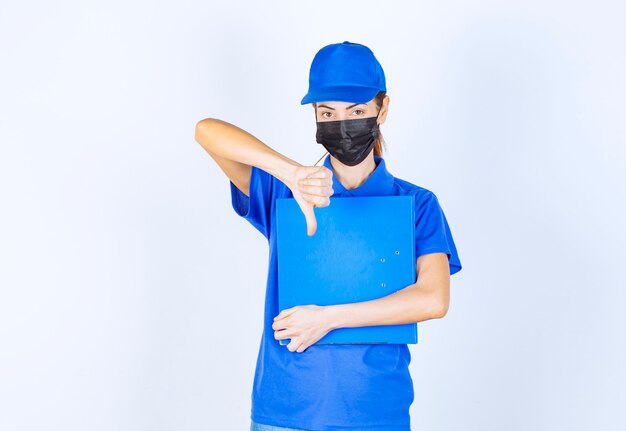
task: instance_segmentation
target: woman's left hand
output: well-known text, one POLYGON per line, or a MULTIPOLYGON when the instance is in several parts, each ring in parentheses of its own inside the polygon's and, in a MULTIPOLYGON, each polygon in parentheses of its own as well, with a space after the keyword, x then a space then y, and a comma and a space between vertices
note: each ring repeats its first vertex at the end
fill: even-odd
POLYGON ((276 340, 287 339, 292 339, 286 347, 291 351, 302 352, 326 335, 331 329, 326 306, 310 305, 300 305, 283 310, 275 318, 272 327, 275 330, 274 335, 276 340))

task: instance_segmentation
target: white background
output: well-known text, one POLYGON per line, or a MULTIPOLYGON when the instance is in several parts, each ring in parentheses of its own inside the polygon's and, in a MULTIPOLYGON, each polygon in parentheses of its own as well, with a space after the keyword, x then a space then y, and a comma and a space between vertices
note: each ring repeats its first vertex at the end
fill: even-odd
POLYGON ((1 2, 0 7, 0 430, 248 430, 253 371, 261 335, 268 253, 267 240, 232 210, 228 179, 193 137, 198 120, 211 116, 235 123, 293 160, 313 165, 325 152, 316 142, 312 106, 299 104, 307 90, 310 62, 320 47, 345 40, 368 45, 385 68, 391 109, 382 130, 389 150, 385 156, 391 174, 436 192, 450 225, 464 269, 452 277, 451 307, 445 318, 421 323, 419 345, 411 345, 415 400, 411 408, 413 430, 618 430, 626 428, 623 406, 626 402, 624 229, 626 114, 625 6, 623 1, 475 1, 387 2, 361 0, 336 2, 242 1, 112 2, 1 2))

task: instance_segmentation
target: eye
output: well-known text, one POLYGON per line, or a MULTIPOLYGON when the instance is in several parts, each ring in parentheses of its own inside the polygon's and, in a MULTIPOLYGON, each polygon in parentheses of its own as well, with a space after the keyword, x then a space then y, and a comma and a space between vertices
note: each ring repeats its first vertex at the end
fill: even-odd
POLYGON ((327 111, 321 114, 322 118, 330 118, 332 117, 332 113, 327 111), (325 114, 329 114, 328 116, 325 114))
POLYGON ((361 115, 362 114, 366 112, 360 109, 357 109, 353 111, 353 114, 361 115))

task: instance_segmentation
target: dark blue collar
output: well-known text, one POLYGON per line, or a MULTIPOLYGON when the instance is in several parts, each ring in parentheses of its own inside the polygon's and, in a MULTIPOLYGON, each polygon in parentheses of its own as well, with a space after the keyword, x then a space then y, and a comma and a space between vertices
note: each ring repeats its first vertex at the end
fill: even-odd
POLYGON ((376 167, 366 180, 358 187, 351 190, 347 190, 336 177, 330 159, 329 153, 322 164, 333 172, 333 186, 334 192, 333 196, 353 196, 357 197, 362 196, 390 196, 394 183, 394 177, 386 170, 385 160, 381 157, 374 155, 374 159, 376 167))

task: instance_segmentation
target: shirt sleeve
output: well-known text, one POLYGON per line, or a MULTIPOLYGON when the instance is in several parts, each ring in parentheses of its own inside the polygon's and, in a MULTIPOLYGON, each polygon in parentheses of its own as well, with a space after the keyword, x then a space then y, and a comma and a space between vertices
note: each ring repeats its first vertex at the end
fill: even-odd
POLYGON ((416 195, 416 227, 415 231, 416 249, 416 258, 425 254, 437 252, 443 252, 447 254, 449 262, 450 271, 450 275, 454 274, 460 271, 462 267, 451 232, 447 220, 436 196, 433 192, 429 191, 419 198, 416 195))
POLYGON ((247 220, 260 232, 268 239, 271 230, 273 203, 280 191, 286 187, 281 181, 265 171, 252 165, 249 189, 250 196, 248 196, 236 187, 232 181, 230 181, 231 198, 233 208, 236 213, 247 220))

